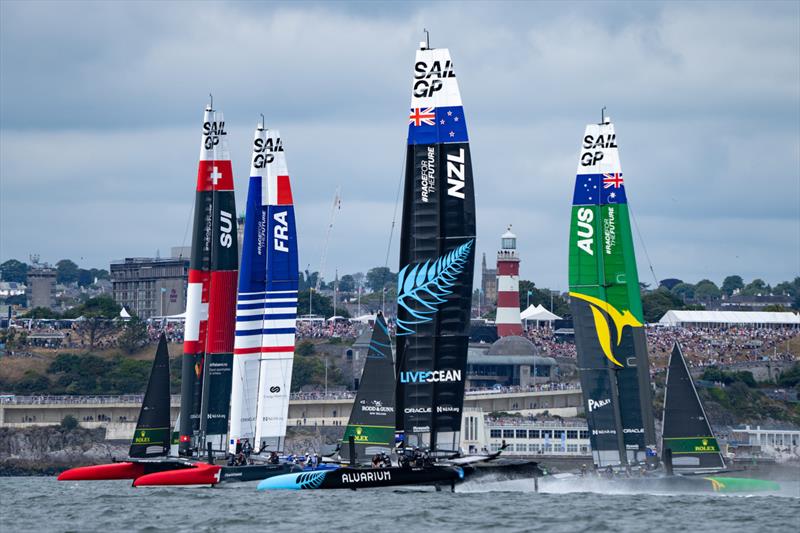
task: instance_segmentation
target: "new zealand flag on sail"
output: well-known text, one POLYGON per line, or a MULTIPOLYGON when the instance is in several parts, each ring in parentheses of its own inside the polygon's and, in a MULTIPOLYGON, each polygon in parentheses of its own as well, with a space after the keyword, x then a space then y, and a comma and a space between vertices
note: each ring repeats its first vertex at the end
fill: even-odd
POLYGON ((624 184, 621 173, 609 173, 607 174, 580 174, 576 176, 576 181, 573 199, 573 205, 593 205, 622 204, 627 203, 624 184))
POLYGON ((408 144, 425 144, 461 142, 468 142, 468 135, 462 106, 449 106, 451 107, 427 108, 411 108, 409 118, 408 144))

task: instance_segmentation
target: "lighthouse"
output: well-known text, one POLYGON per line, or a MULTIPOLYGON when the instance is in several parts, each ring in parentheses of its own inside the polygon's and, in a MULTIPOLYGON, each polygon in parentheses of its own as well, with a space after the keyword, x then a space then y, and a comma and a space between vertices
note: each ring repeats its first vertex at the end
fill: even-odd
POLYGON ((519 266, 520 260, 517 253, 516 244, 516 236, 511 231, 511 225, 501 237, 501 247, 497 255, 497 300, 496 323, 498 336, 502 337, 522 334, 522 330, 519 303, 519 266))

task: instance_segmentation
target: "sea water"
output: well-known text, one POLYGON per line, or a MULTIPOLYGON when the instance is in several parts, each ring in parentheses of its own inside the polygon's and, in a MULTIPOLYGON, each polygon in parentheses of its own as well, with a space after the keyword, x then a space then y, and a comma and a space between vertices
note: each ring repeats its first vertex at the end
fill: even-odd
POLYGON ((591 492, 592 486, 558 484, 556 489, 541 482, 539 494, 534 491, 533 480, 468 482, 458 486, 455 493, 403 488, 395 489, 257 492, 254 484, 235 484, 214 488, 132 488, 129 481, 57 482, 55 478, 37 477, 0 478, 0 529, 3 533, 34 532, 268 532, 348 531, 353 533, 438 531, 569 532, 665 532, 800 532, 800 482, 789 476, 782 482, 782 494, 751 496, 712 494, 671 495, 591 492))

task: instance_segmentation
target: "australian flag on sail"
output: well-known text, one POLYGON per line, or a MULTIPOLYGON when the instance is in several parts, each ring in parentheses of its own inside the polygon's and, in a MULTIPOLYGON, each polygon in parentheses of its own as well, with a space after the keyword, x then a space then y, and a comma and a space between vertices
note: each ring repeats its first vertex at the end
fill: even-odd
POLYGON ((409 116, 409 123, 408 144, 428 144, 441 143, 468 142, 468 136, 462 105, 436 108, 411 108, 409 116))
POLYGON ((610 173, 606 174, 580 174, 576 176, 576 181, 573 199, 573 205, 593 205, 622 204, 627 203, 622 173, 610 173))

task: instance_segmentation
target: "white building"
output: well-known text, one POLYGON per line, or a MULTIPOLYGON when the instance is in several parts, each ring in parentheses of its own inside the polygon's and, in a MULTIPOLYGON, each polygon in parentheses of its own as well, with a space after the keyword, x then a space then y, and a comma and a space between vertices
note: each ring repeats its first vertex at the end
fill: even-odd
POLYGON ((519 418, 489 419, 481 409, 466 409, 462 419, 461 448, 468 453, 480 453, 483 449, 492 452, 498 451, 504 442, 508 445, 502 455, 519 456, 591 456, 588 425, 583 420, 538 421, 528 418, 519 418))

